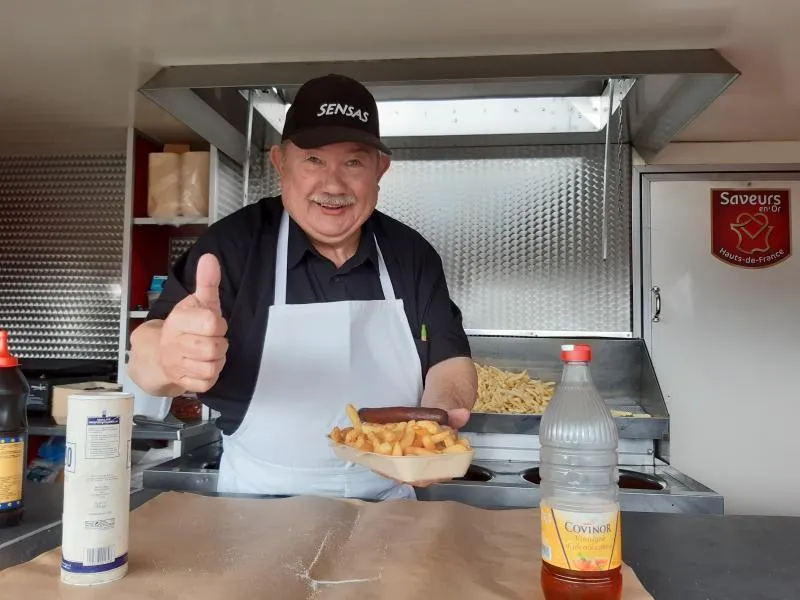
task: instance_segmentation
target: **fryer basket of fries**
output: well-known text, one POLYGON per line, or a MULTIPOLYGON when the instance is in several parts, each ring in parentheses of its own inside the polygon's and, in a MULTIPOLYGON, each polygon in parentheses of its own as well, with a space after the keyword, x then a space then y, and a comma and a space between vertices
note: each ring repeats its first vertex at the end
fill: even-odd
POLYGON ((481 437, 485 434, 514 434, 537 435, 544 414, 561 385, 563 365, 559 355, 562 344, 585 343, 591 344, 593 357, 590 369, 596 387, 617 423, 621 439, 668 439, 670 417, 652 361, 644 340, 640 339, 577 337, 542 337, 486 335, 472 335, 470 339, 471 352, 478 376, 478 393, 471 417, 461 431, 472 434, 471 441, 482 448, 490 449, 493 456, 503 457, 504 451, 492 446, 500 439, 481 437))
POLYGON ((468 440, 449 427, 432 421, 409 421, 379 424, 362 422, 355 408, 349 405, 346 409, 353 426, 344 428, 335 427, 329 435, 335 455, 342 460, 362 465, 386 477, 408 483, 457 478, 465 475, 474 456, 474 452, 468 440))
POLYGON ((510 414, 543 414, 554 394, 557 385, 555 381, 549 381, 531 377, 526 369, 502 369, 493 365, 480 363, 476 361, 475 365, 478 377, 478 397, 472 412, 481 413, 510 414))

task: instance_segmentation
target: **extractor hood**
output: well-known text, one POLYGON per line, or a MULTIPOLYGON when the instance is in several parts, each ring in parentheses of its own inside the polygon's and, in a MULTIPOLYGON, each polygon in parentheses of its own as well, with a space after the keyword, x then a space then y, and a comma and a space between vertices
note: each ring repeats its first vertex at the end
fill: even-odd
MULTIPOLYGON (((457 98, 451 99, 383 100, 377 101, 382 138, 388 138, 505 135, 521 134, 594 133, 603 131, 608 121, 617 111, 635 82, 633 79, 611 79, 598 96, 496 97, 457 98)), ((281 132, 291 102, 284 102, 278 90, 243 90, 242 95, 249 100, 252 94, 253 107, 263 116, 276 132, 281 132)))
POLYGON ((279 139, 285 113, 300 85, 311 78, 332 72, 352 76, 367 85, 378 100, 382 134, 390 148, 543 144, 605 143, 609 140, 630 143, 646 161, 657 154, 737 78, 740 73, 714 50, 696 50, 378 60, 368 61, 243 64, 165 67, 141 88, 141 92, 237 162, 244 164, 251 150, 263 151, 279 139))

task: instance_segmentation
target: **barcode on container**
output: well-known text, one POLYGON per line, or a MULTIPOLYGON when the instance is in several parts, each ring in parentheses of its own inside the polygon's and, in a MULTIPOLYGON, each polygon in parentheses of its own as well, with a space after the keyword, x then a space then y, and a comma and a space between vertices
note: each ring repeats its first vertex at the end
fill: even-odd
POLYGON ((95 566, 107 564, 114 561, 114 546, 110 546, 106 547, 90 548, 84 550, 84 566, 95 566))

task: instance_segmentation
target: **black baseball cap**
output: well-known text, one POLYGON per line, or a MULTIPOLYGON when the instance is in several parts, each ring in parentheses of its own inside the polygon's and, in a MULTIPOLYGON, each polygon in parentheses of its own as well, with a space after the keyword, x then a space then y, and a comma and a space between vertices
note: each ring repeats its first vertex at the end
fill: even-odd
POLYGON ((391 154, 389 148, 381 142, 377 104, 374 97, 364 85, 353 79, 342 75, 330 74, 307 81, 299 90, 287 113, 282 135, 282 141, 289 140, 299 147, 306 149, 315 148, 334 143, 349 142, 363 143, 378 149, 387 155, 391 154))

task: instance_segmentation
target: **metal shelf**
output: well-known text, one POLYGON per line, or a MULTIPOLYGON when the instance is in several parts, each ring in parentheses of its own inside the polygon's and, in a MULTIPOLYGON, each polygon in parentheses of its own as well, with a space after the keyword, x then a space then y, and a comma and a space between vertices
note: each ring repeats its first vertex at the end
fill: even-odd
POLYGON ((134 225, 158 225, 179 227, 183 225, 207 225, 210 220, 206 217, 174 217, 166 220, 147 217, 148 218, 134 218, 133 221, 134 225))
MULTIPOLYGON (((216 429, 215 421, 197 421, 187 424, 184 428, 178 430, 166 427, 160 427, 156 425, 133 425, 133 439, 148 440, 163 440, 168 441, 183 440, 204 434, 216 429)), ((29 416, 28 435, 45 436, 66 436, 66 426, 57 424, 48 416, 29 416)))
MULTIPOLYGON (((475 433, 492 433, 538 435, 542 414, 498 414, 473 412, 469 421, 460 431, 475 433)), ((643 418, 645 411, 638 409, 631 412, 641 415, 637 417, 619 416, 614 417, 620 439, 666 439, 669 431, 669 417, 651 416, 643 418)))

